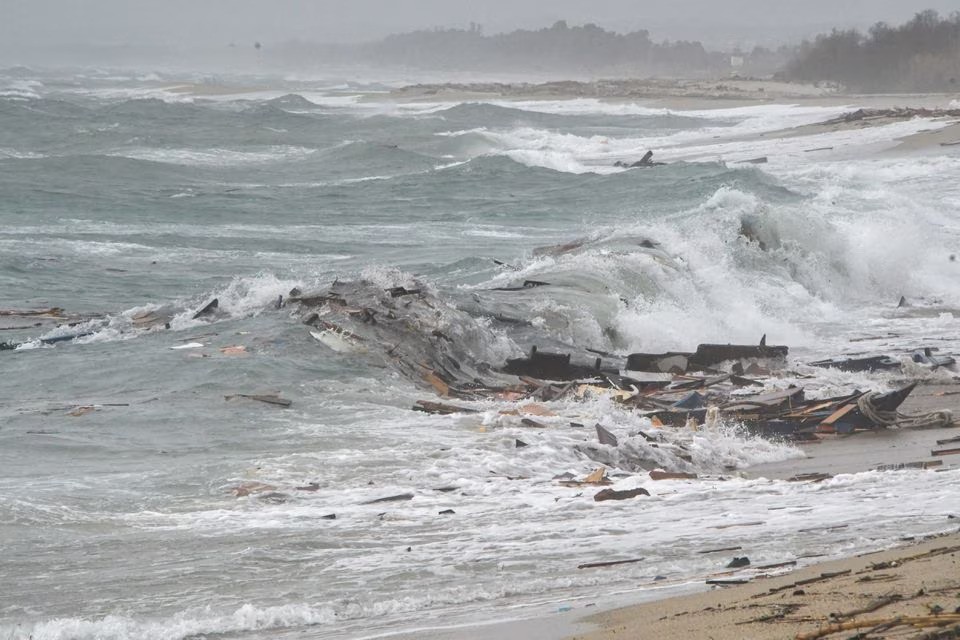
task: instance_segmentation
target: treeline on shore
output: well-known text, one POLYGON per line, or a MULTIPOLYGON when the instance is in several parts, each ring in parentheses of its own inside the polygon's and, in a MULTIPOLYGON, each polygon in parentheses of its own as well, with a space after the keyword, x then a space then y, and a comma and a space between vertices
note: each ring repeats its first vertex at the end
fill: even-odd
POLYGON ((917 14, 911 21, 897 27, 878 22, 865 34, 857 30, 835 30, 829 34, 819 36, 812 42, 804 42, 792 61, 788 63, 783 75, 787 80, 803 82, 834 82, 850 90, 867 91, 941 91, 960 90, 960 11, 943 18, 935 11, 929 10, 917 14))
POLYGON ((791 49, 772 50, 759 47, 748 53, 728 53, 709 51, 698 41, 653 41, 647 29, 622 34, 591 24, 572 26, 561 20, 550 27, 537 30, 523 30, 487 35, 479 25, 473 24, 468 28, 432 29, 392 35, 379 41, 356 45, 336 45, 318 46, 305 43, 288 43, 275 53, 291 60, 312 56, 333 63, 359 62, 379 66, 394 66, 445 71, 571 73, 628 77, 668 76, 673 77, 713 77, 730 74, 732 57, 737 60, 737 67, 749 73, 773 73, 788 61, 791 49))
POLYGON ((269 52, 274 62, 297 67, 306 62, 325 64, 365 64, 373 66, 418 68, 423 70, 591 75, 595 77, 647 78, 651 77, 696 78, 716 78, 725 76, 770 77, 794 82, 832 84, 851 91, 960 91, 960 11, 944 17, 929 9, 899 27, 877 22, 866 34, 855 29, 837 30, 796 46, 783 46, 777 49, 757 47, 749 51, 718 52, 707 50, 699 41, 653 41, 646 29, 622 34, 593 25, 570 26, 562 20, 547 28, 486 35, 478 24, 465 29, 435 29, 392 35, 376 42, 346 45, 322 45, 300 42, 285 43, 269 52))

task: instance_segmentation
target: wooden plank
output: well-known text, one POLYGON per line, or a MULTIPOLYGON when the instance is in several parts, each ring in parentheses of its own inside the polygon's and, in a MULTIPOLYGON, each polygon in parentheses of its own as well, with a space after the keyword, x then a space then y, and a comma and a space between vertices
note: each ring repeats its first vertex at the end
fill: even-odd
POLYGON ((954 455, 960 454, 960 448, 952 448, 954 449, 949 449, 935 450, 931 451, 931 455, 937 456, 954 455))
POLYGON ((821 422, 821 426, 832 426, 841 418, 845 416, 858 406, 854 403, 850 403, 842 407, 821 422))
POLYGON ((636 559, 614 561, 587 563, 576 566, 579 569, 606 567, 627 564, 637 563, 642 561, 646 558, 638 558, 636 559))

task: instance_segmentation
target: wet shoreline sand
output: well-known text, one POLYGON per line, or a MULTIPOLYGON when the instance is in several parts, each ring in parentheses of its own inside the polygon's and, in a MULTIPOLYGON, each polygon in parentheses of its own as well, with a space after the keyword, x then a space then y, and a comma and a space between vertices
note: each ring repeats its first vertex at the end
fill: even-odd
MULTIPOLYGON (((601 613, 585 620, 600 627, 595 630, 570 636, 571 640, 606 640, 610 638, 637 637, 734 639, 747 637, 758 640, 791 638, 827 630, 831 624, 845 623, 851 628, 824 637, 847 638, 856 632, 850 623, 869 621, 863 629, 878 626, 899 617, 930 617, 939 610, 943 622, 955 618, 946 628, 960 625, 960 618, 954 613, 960 594, 960 532, 936 536, 901 547, 813 565, 779 576, 754 580, 747 583, 601 613)), ((908 634, 887 637, 917 637, 931 627, 915 628, 908 634)))

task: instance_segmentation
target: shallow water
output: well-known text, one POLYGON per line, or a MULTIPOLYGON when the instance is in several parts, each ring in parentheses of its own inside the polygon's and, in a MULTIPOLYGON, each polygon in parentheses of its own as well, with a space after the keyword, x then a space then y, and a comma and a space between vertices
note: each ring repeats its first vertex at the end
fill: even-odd
MULTIPOLYGON (((546 431, 530 431, 489 403, 471 416, 425 416, 408 410, 425 393, 395 371, 323 347, 275 300, 295 286, 307 289, 361 276, 387 287, 417 278, 450 303, 496 297, 487 290, 535 278, 555 285, 505 301, 553 341, 618 352, 688 348, 704 341, 789 343, 797 361, 865 348, 850 337, 895 334, 875 344, 898 351, 933 343, 956 352, 957 262, 960 155, 883 153, 893 138, 940 124, 917 119, 873 130, 769 141, 756 134, 833 117, 839 109, 779 106, 680 112, 587 100, 475 104, 398 104, 359 95, 368 87, 330 81, 235 78, 198 79, 239 89, 213 99, 164 89, 196 78, 98 71, 62 72, 9 69, 0 80, 0 308, 57 307, 97 317, 72 329, 29 328, 0 335, 23 346, 0 353, 4 366, 0 411, 0 579, 0 637, 43 638, 352 637, 435 624, 520 616, 610 593, 683 583, 720 568, 725 561, 693 551, 740 544, 748 537, 754 564, 887 544, 901 536, 938 530, 956 502, 956 472, 847 475, 814 486, 736 477, 750 465, 803 455, 794 447, 751 439, 735 431, 664 434, 693 451, 692 468, 714 479, 652 483, 629 473, 615 487, 645 486, 654 495, 640 503, 597 503, 551 480, 557 473, 587 474, 597 463, 580 452, 591 431, 568 425, 602 423, 633 450, 683 464, 633 434, 651 424, 604 401, 558 405, 546 431), (137 330, 133 316, 158 307, 174 311, 170 332, 137 330), (294 402, 289 410, 224 396, 277 390, 294 402), (650 147, 670 166, 624 172, 612 164, 635 159, 650 147), (584 249, 556 257, 535 257, 533 248, 587 237, 584 249), (576 570, 582 562, 646 557, 614 571, 576 570), (215 319, 193 320, 193 313, 215 296, 221 304, 215 319), (254 481, 272 488, 239 498, 231 490, 254 481), (407 491, 416 497, 404 503, 362 503, 407 491), (37 340, 63 334, 89 334, 54 346, 37 340), (77 405, 102 405, 84 416, 68 415, 77 405), (247 355, 226 356, 221 347, 245 345, 247 355), (757 243, 739 234, 745 221, 756 230, 757 243), (241 86, 269 87, 255 94, 239 93, 241 86), (740 162, 766 154, 764 166, 740 162), (895 309, 901 294, 915 306, 895 309), (170 348, 201 341, 200 349, 170 348)), ((496 364, 528 347, 512 330, 488 322, 475 356, 496 364)), ((831 373, 812 383, 818 393, 892 384, 888 377, 831 373)))

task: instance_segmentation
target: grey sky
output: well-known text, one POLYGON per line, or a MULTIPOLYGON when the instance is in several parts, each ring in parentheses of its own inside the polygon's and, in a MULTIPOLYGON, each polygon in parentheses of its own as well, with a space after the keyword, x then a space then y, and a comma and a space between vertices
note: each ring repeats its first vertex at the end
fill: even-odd
POLYGON ((0 38, 7 47, 60 44, 158 44, 182 47, 203 44, 218 46, 230 42, 276 42, 295 38, 318 41, 352 41, 377 38, 392 32, 435 26, 465 26, 472 21, 482 24, 487 32, 545 26, 561 18, 573 23, 593 22, 618 31, 649 28, 654 39, 699 39, 712 45, 793 40, 834 26, 864 26, 879 20, 901 22, 924 8, 933 8, 945 13, 959 8, 956 0, 637 0, 3 0, 0 9, 0 38))

